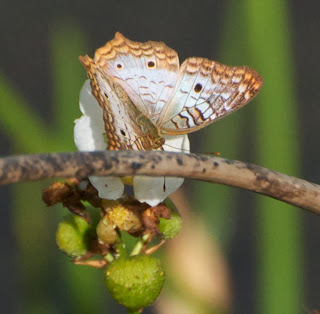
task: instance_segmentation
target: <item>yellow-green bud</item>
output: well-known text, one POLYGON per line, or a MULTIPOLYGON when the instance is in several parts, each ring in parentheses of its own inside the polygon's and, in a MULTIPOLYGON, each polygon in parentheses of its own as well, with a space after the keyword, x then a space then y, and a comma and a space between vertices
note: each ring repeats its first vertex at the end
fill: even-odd
POLYGON ((92 238, 96 237, 95 230, 99 217, 99 211, 96 209, 91 209, 89 213, 92 221, 92 225, 90 225, 84 220, 80 217, 74 214, 70 213, 63 217, 63 220, 59 223, 56 234, 56 241, 59 248, 68 255, 72 257, 78 257, 84 255, 88 251, 89 247, 89 243, 92 238))
POLYGON ((128 309, 135 310, 145 308, 156 300, 160 293, 164 284, 165 276, 159 259, 153 257, 148 255, 138 255, 125 258, 121 258, 112 262, 106 269, 105 278, 105 283, 108 290, 114 299, 119 303, 128 309))
POLYGON ((170 210, 171 216, 172 217, 168 219, 164 218, 160 218, 158 226, 159 230, 163 235, 165 239, 171 239, 175 237, 180 231, 182 227, 182 221, 181 217, 172 201, 168 198, 167 198, 165 202, 165 204, 170 210))
POLYGON ((100 221, 97 226, 96 233, 97 231, 97 236, 100 243, 109 244, 114 244, 117 238, 117 233, 113 225, 108 216, 109 215, 105 215, 100 221))

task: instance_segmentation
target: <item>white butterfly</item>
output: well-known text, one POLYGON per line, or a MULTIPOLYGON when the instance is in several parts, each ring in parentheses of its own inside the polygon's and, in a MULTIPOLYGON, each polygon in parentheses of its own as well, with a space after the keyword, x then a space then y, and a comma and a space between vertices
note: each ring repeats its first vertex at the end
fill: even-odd
POLYGON ((163 43, 150 41, 144 43, 134 42, 126 38, 121 33, 116 33, 115 38, 96 51, 93 59, 87 56, 79 58, 86 70, 91 81, 92 92, 103 110, 108 149, 115 150, 123 149, 146 150, 162 148, 164 141, 163 135, 177 135, 191 133, 239 109, 251 100, 259 91, 263 83, 262 77, 255 71, 247 67, 230 67, 204 58, 192 57, 185 60, 179 70, 179 61, 177 53, 163 43))

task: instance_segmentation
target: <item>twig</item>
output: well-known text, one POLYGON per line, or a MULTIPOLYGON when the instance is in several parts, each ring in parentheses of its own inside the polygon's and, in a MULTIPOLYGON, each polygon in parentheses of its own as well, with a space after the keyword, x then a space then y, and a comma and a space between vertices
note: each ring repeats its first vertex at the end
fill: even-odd
POLYGON ((82 152, 13 156, 0 159, 0 184, 6 184, 18 182, 32 181, 55 177, 71 177, 84 178, 91 175, 100 176, 112 175, 117 176, 144 175, 155 176, 168 176, 181 177, 228 185, 256 192, 308 210, 320 216, 320 186, 303 180, 248 163, 204 155, 162 152, 116 151, 107 151, 105 152, 82 152))

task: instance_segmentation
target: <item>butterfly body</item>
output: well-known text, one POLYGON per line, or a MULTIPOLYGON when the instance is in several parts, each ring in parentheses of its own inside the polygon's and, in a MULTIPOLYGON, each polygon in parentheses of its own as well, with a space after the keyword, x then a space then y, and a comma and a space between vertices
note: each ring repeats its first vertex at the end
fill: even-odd
POLYGON ((145 43, 133 42, 126 38, 121 33, 116 33, 115 38, 96 51, 93 59, 87 56, 79 57, 89 76, 93 95, 103 110, 108 149, 117 150, 125 149, 144 150, 161 149, 165 141, 162 135, 177 135, 191 133, 225 116, 242 107, 258 93, 263 83, 261 76, 255 71, 247 67, 231 67, 203 58, 191 57, 184 61, 180 67, 177 53, 163 43, 150 41, 145 43))

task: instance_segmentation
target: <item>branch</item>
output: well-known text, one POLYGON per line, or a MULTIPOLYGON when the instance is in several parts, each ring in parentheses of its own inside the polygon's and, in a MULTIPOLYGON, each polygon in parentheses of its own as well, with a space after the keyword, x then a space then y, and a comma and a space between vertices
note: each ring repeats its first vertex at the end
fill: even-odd
POLYGON ((107 151, 103 152, 82 152, 13 156, 0 159, 0 184, 6 184, 18 182, 32 181, 55 177, 71 177, 84 178, 92 175, 99 176, 126 176, 137 175, 181 177, 228 185, 256 192, 304 209, 320 215, 320 186, 303 180, 248 163, 204 155, 162 152, 116 151, 107 151))

